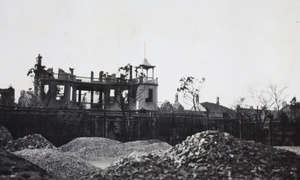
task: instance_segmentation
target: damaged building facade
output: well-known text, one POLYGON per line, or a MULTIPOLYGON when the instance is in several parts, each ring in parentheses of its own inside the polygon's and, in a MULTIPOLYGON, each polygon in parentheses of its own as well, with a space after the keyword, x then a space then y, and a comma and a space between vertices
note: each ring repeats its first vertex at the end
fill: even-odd
POLYGON ((0 89, 0 106, 14 106, 14 101, 15 89, 11 87, 10 87, 6 89, 0 89))
POLYGON ((118 73, 116 74, 108 74, 101 71, 96 75, 92 70, 90 77, 75 76, 73 68, 69 68, 69 73, 59 68, 58 73, 54 73, 53 68, 46 69, 42 64, 42 56, 38 55, 35 66, 28 72, 34 74, 34 92, 37 97, 49 107, 82 108, 87 108, 105 110, 121 110, 124 105, 126 106, 126 110, 138 110, 142 109, 149 110, 157 110, 157 100, 158 78, 155 78, 154 73, 155 66, 150 64, 145 57, 143 63, 135 67, 129 64, 127 66, 119 68, 118 73))

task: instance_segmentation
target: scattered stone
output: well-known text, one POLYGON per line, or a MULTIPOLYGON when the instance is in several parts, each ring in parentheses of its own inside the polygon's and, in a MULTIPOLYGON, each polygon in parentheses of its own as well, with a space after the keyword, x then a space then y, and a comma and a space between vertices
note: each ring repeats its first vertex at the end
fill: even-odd
MULTIPOLYGON (((121 179, 213 179, 298 179, 300 176, 300 157, 292 152, 253 142, 241 140, 235 138, 227 133, 223 133, 216 131, 205 131, 188 137, 181 143, 173 147, 163 142, 157 140, 137 141, 124 143, 104 138, 78 138, 59 148, 59 150, 53 149, 26 149, 14 153, 19 156, 23 157, 40 166, 59 179, 82 179, 93 180, 112 179, 116 180, 121 179), (87 163, 86 160, 93 160, 105 157, 115 159, 120 158, 106 169, 102 170, 87 163)), ((13 179, 15 174, 12 174, 13 179)))
POLYGON ((109 139, 100 137, 80 137, 82 138, 77 138, 59 148, 60 152, 66 152, 75 154, 80 157, 84 159, 89 161, 94 160, 100 160, 104 158, 110 159, 110 161, 118 160, 118 158, 127 156, 132 153, 136 152, 137 153, 148 153, 154 151, 160 152, 171 148, 172 146, 167 143, 156 140, 149 140, 135 141, 123 143, 119 141, 109 139))
POLYGON ((149 153, 151 154, 143 155, 132 156, 121 159, 113 164, 112 166, 108 167, 103 175, 105 177, 108 179, 120 180, 123 179, 179 179, 192 179, 192 174, 187 173, 188 168, 184 167, 177 167, 174 161, 170 157, 149 153))
POLYGON ((0 150, 0 179, 3 180, 23 180, 27 179, 38 180, 57 180, 58 178, 48 173, 43 169, 36 165, 24 159, 6 151, 2 150, 0 150))
POLYGON ((105 157, 109 158, 111 157, 120 156, 122 152, 122 148, 119 147, 122 145, 122 142, 118 141, 100 137, 81 137, 75 139, 59 148, 59 151, 64 152, 73 153, 82 158, 86 160, 97 160, 97 158, 101 157, 105 157))
POLYGON ((39 134, 32 134, 34 135, 30 135, 11 141, 9 141, 4 148, 5 149, 11 152, 19 151, 25 149, 39 149, 43 148, 56 149, 56 147, 50 142, 42 136, 39 134))
POLYGON ((2 149, 9 141, 13 140, 11 133, 3 126, 0 126, 0 149, 2 149))
POLYGON ((60 179, 64 179, 75 180, 79 179, 83 176, 86 176, 90 174, 97 174, 95 173, 101 174, 101 170, 90 164, 81 158, 77 156, 75 156, 71 154, 59 152, 58 150, 52 149, 23 149, 25 150, 15 152, 15 154, 28 160, 35 164, 44 169, 48 172, 54 175, 60 179))
POLYGON ((290 151, 296 153, 298 155, 300 155, 300 147, 298 146, 273 146, 278 149, 282 149, 290 151))
POLYGON ((270 146, 252 142, 237 139, 227 133, 223 133, 215 131, 204 131, 206 132, 197 133, 189 137, 180 144, 178 144, 163 154, 153 154, 151 153, 126 157, 119 160, 105 170, 102 175, 108 179, 196 179, 298 179, 300 176, 299 166, 300 162, 300 156, 288 151, 283 150, 279 150, 270 146))
POLYGON ((175 162, 180 166, 190 167, 193 173, 196 173, 198 177, 205 179, 215 178, 218 179, 231 179, 229 178, 238 179, 240 178, 245 179, 296 179, 299 177, 300 173, 298 165, 300 162, 300 156, 298 156, 294 153, 273 148, 273 147, 261 144, 237 139, 227 133, 216 132, 212 131, 205 131, 207 132, 198 133, 189 137, 180 144, 177 145, 168 152, 168 156, 174 157, 175 162))

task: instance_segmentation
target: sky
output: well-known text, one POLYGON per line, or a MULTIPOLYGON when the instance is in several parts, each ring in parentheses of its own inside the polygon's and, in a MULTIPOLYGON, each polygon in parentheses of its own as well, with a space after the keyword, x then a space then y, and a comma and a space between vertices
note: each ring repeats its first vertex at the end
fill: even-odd
POLYGON ((56 73, 60 67, 68 72, 69 67, 75 68, 74 73, 79 76, 90 76, 91 71, 97 73, 101 71, 115 73, 119 67, 129 64, 136 66, 142 63, 145 55, 151 65, 155 65, 155 77, 158 77, 158 99, 160 103, 166 101, 174 102, 180 77, 193 76, 200 79, 205 76, 206 80, 202 87, 200 95, 200 101, 216 102, 216 96, 220 97, 220 104, 229 107, 233 105, 236 99, 249 96, 249 89, 267 85, 271 82, 281 87, 287 86, 288 102, 295 96, 300 98, 300 1, 296 0, 189 0, 54 0, 0 0, 0 88, 8 88, 10 85, 16 89, 16 101, 22 89, 27 90, 33 86, 31 77, 26 75, 29 69, 34 66, 36 57, 41 54, 43 58, 43 64, 48 68, 53 67, 56 73))

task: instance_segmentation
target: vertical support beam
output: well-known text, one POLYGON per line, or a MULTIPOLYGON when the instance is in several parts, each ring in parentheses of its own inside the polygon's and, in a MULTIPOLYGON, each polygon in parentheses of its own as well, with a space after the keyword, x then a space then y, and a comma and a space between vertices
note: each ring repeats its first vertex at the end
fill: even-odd
POLYGON ((78 97, 78 103, 81 103, 81 90, 79 90, 78 97))
POLYGON ((94 73, 95 72, 91 71, 91 83, 93 81, 94 77, 94 73))
POLYGON ((90 101, 92 106, 93 102, 94 104, 93 100, 94 102, 94 92, 95 91, 91 90, 91 101, 90 101))
POLYGON ((99 99, 100 109, 103 109, 103 93, 100 89, 99 94, 99 99))
POLYGON ((130 65, 130 80, 132 80, 132 65, 130 65))
POLYGON ((99 77, 99 81, 102 82, 103 80, 103 73, 105 72, 101 71, 100 70, 99 77))
POLYGON ((152 68, 152 77, 154 81, 154 68, 152 68))
POLYGON ((50 93, 50 97, 51 101, 55 101, 56 99, 57 84, 56 83, 52 81, 51 83, 50 81, 49 87, 50 93))
POLYGON ((76 94, 77 90, 76 86, 73 85, 72 87, 73 87, 72 100, 74 102, 76 102, 76 94))
POLYGON ((44 100, 45 98, 45 93, 44 86, 44 82, 41 82, 40 96, 41 100, 44 100))
POLYGON ((70 101, 70 83, 69 82, 65 82, 64 95, 64 102, 69 103, 70 101))
POLYGON ((105 104, 109 103, 110 101, 110 89, 105 89, 104 92, 104 100, 105 104))

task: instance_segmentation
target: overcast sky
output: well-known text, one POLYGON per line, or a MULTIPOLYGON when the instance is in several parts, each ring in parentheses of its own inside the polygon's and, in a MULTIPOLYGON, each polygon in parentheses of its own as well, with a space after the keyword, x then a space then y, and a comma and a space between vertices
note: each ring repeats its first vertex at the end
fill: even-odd
POLYGON ((82 76, 90 76, 90 71, 97 73, 101 71, 115 73, 120 66, 124 66, 129 63, 135 66, 143 62, 144 54, 144 42, 146 42, 146 57, 151 65, 156 65, 155 74, 159 81, 159 101, 169 100, 174 103, 174 97, 179 83, 179 79, 183 76, 205 77, 206 81, 202 89, 200 101, 215 102, 218 95, 221 104, 230 107, 237 98, 247 96, 248 89, 271 82, 280 86, 286 86, 289 94, 288 101, 294 96, 300 96, 300 1, 296 0, 202 0, 97 0, 56 0, 0 0, 0 73, 1 77, 0 88, 6 88, 11 84, 16 90, 16 95, 18 99, 20 90, 32 87, 32 79, 26 75, 28 70, 35 65, 35 59, 39 53, 43 56, 43 64, 57 72, 58 66, 68 72, 69 67, 75 68, 74 74, 82 76))

